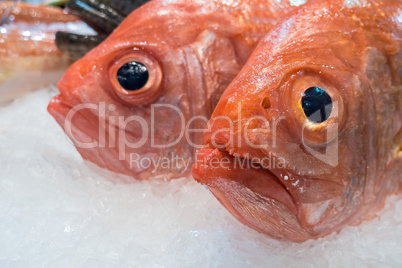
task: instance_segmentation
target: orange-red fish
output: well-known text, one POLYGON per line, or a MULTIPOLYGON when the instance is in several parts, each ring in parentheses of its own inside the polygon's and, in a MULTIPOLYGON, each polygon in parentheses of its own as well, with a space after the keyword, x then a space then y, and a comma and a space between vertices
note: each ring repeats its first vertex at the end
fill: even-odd
POLYGON ((0 102, 11 100, 29 91, 55 83, 59 80, 63 73, 72 62, 67 56, 63 56, 56 46, 54 40, 56 31, 63 30, 68 30, 78 32, 91 32, 90 28, 73 16, 66 14, 59 8, 44 6, 38 6, 21 3, 16 5, 12 2, 0 2, 0 19, 2 24, 0 26, 0 102))
POLYGON ((193 167, 194 178, 199 182, 208 186, 210 190, 231 213, 243 223, 270 236, 299 242, 320 237, 339 230, 345 225, 358 223, 373 216, 390 194, 402 193, 402 87, 401 83, 402 65, 402 16, 401 1, 372 1, 368 0, 342 1, 326 1, 320 0, 308 4, 280 22, 262 41, 237 77, 223 94, 212 116, 204 138, 204 148, 199 151, 197 163, 193 167))
POLYGON ((221 94, 242 67, 260 39, 286 13, 298 7, 290 1, 211 1, 157 0, 148 3, 131 13, 105 41, 72 66, 66 73, 58 85, 60 93, 50 103, 48 109, 74 143, 83 158, 110 170, 143 179, 161 176, 165 178, 179 177, 189 173, 196 146, 202 143, 202 132, 221 94))

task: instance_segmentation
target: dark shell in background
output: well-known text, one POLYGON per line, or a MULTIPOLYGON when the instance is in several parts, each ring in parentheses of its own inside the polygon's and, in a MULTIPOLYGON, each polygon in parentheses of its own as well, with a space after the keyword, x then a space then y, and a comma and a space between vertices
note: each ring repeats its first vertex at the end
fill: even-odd
POLYGON ((56 44, 60 51, 68 55, 74 59, 78 59, 84 56, 89 51, 102 42, 130 13, 142 5, 150 1, 151 0, 71 0, 66 5, 67 12, 77 15, 82 20, 92 27, 99 34, 95 36, 82 35, 66 32, 56 32, 56 44))

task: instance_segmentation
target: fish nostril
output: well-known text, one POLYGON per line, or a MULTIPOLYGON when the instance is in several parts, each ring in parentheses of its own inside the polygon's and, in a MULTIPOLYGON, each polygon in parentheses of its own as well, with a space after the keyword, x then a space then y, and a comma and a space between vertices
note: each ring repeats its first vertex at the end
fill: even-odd
POLYGON ((271 103, 268 97, 267 97, 263 98, 263 99, 261 103, 261 106, 265 109, 269 109, 271 107, 271 103))

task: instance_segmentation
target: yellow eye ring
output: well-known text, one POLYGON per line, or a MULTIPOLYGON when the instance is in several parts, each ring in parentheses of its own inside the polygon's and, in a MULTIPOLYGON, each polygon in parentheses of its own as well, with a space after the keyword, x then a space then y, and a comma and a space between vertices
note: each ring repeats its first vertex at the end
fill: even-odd
POLYGON ((289 99, 287 103, 290 105, 291 116, 296 126, 299 130, 300 137, 306 142, 312 145, 318 145, 327 143, 334 139, 339 133, 342 127, 344 116, 344 108, 343 99, 340 93, 334 86, 321 76, 308 71, 300 71, 292 76, 291 80, 288 84, 289 90, 289 99), (325 116, 321 115, 321 119, 313 120, 310 116, 306 115, 306 107, 303 107, 303 99, 306 95, 306 90, 319 89, 327 95, 325 99, 331 101, 330 109, 326 109, 327 113, 325 116))

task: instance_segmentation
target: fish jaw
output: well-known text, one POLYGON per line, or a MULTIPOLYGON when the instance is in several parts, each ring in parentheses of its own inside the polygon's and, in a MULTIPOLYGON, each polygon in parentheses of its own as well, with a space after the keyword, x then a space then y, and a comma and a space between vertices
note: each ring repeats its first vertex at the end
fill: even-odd
POLYGON ((64 131, 70 140, 84 159, 97 164, 97 165, 122 174, 133 174, 133 171, 128 170, 122 161, 115 161, 118 159, 114 150, 109 150, 112 148, 103 148, 99 146, 99 121, 97 117, 90 113, 84 111, 84 110, 71 113, 73 110, 73 106, 66 101, 61 95, 56 95, 50 102, 47 109, 64 131), (69 120, 69 114, 74 116, 69 120))
MULTIPOLYGON (((109 106, 101 103, 97 104, 93 103, 81 104, 73 104, 67 100, 61 95, 57 95, 51 101, 48 106, 48 111, 62 128, 70 140, 84 159, 110 171, 129 176, 141 180, 149 180, 153 176, 158 177, 158 173, 155 174, 157 167, 152 165, 157 163, 159 157, 166 153, 160 149, 151 149, 151 145, 147 143, 139 147, 130 145, 136 143, 143 138, 140 133, 132 129, 138 128, 137 124, 131 125, 127 125, 123 128, 119 126, 118 119, 111 119, 99 114, 109 106), (149 162, 139 162, 144 158, 149 162)), ((166 178, 170 175, 167 173, 160 177, 166 178)), ((128 118, 128 116, 115 116, 122 118, 128 118)), ((155 144, 162 141, 156 140, 155 144)))
POLYGON ((244 224, 263 233, 279 239, 287 239, 297 242, 301 242, 314 237, 314 233, 309 229, 303 227, 298 217, 298 206, 286 187, 278 177, 273 173, 277 172, 264 168, 260 165, 244 158, 232 156, 226 151, 209 148, 204 148, 197 153, 197 161, 193 166, 193 176, 196 181, 207 186, 219 201, 223 205, 240 221, 244 224))
POLYGON ((195 177, 197 181, 213 188, 220 187, 216 182, 216 178, 228 179, 244 185, 252 191, 281 203, 293 214, 297 214, 297 207, 290 193, 288 192, 286 187, 271 170, 265 168, 260 164, 246 158, 234 156, 227 151, 221 151, 217 149, 205 148, 197 152, 197 161, 194 167, 195 177))

